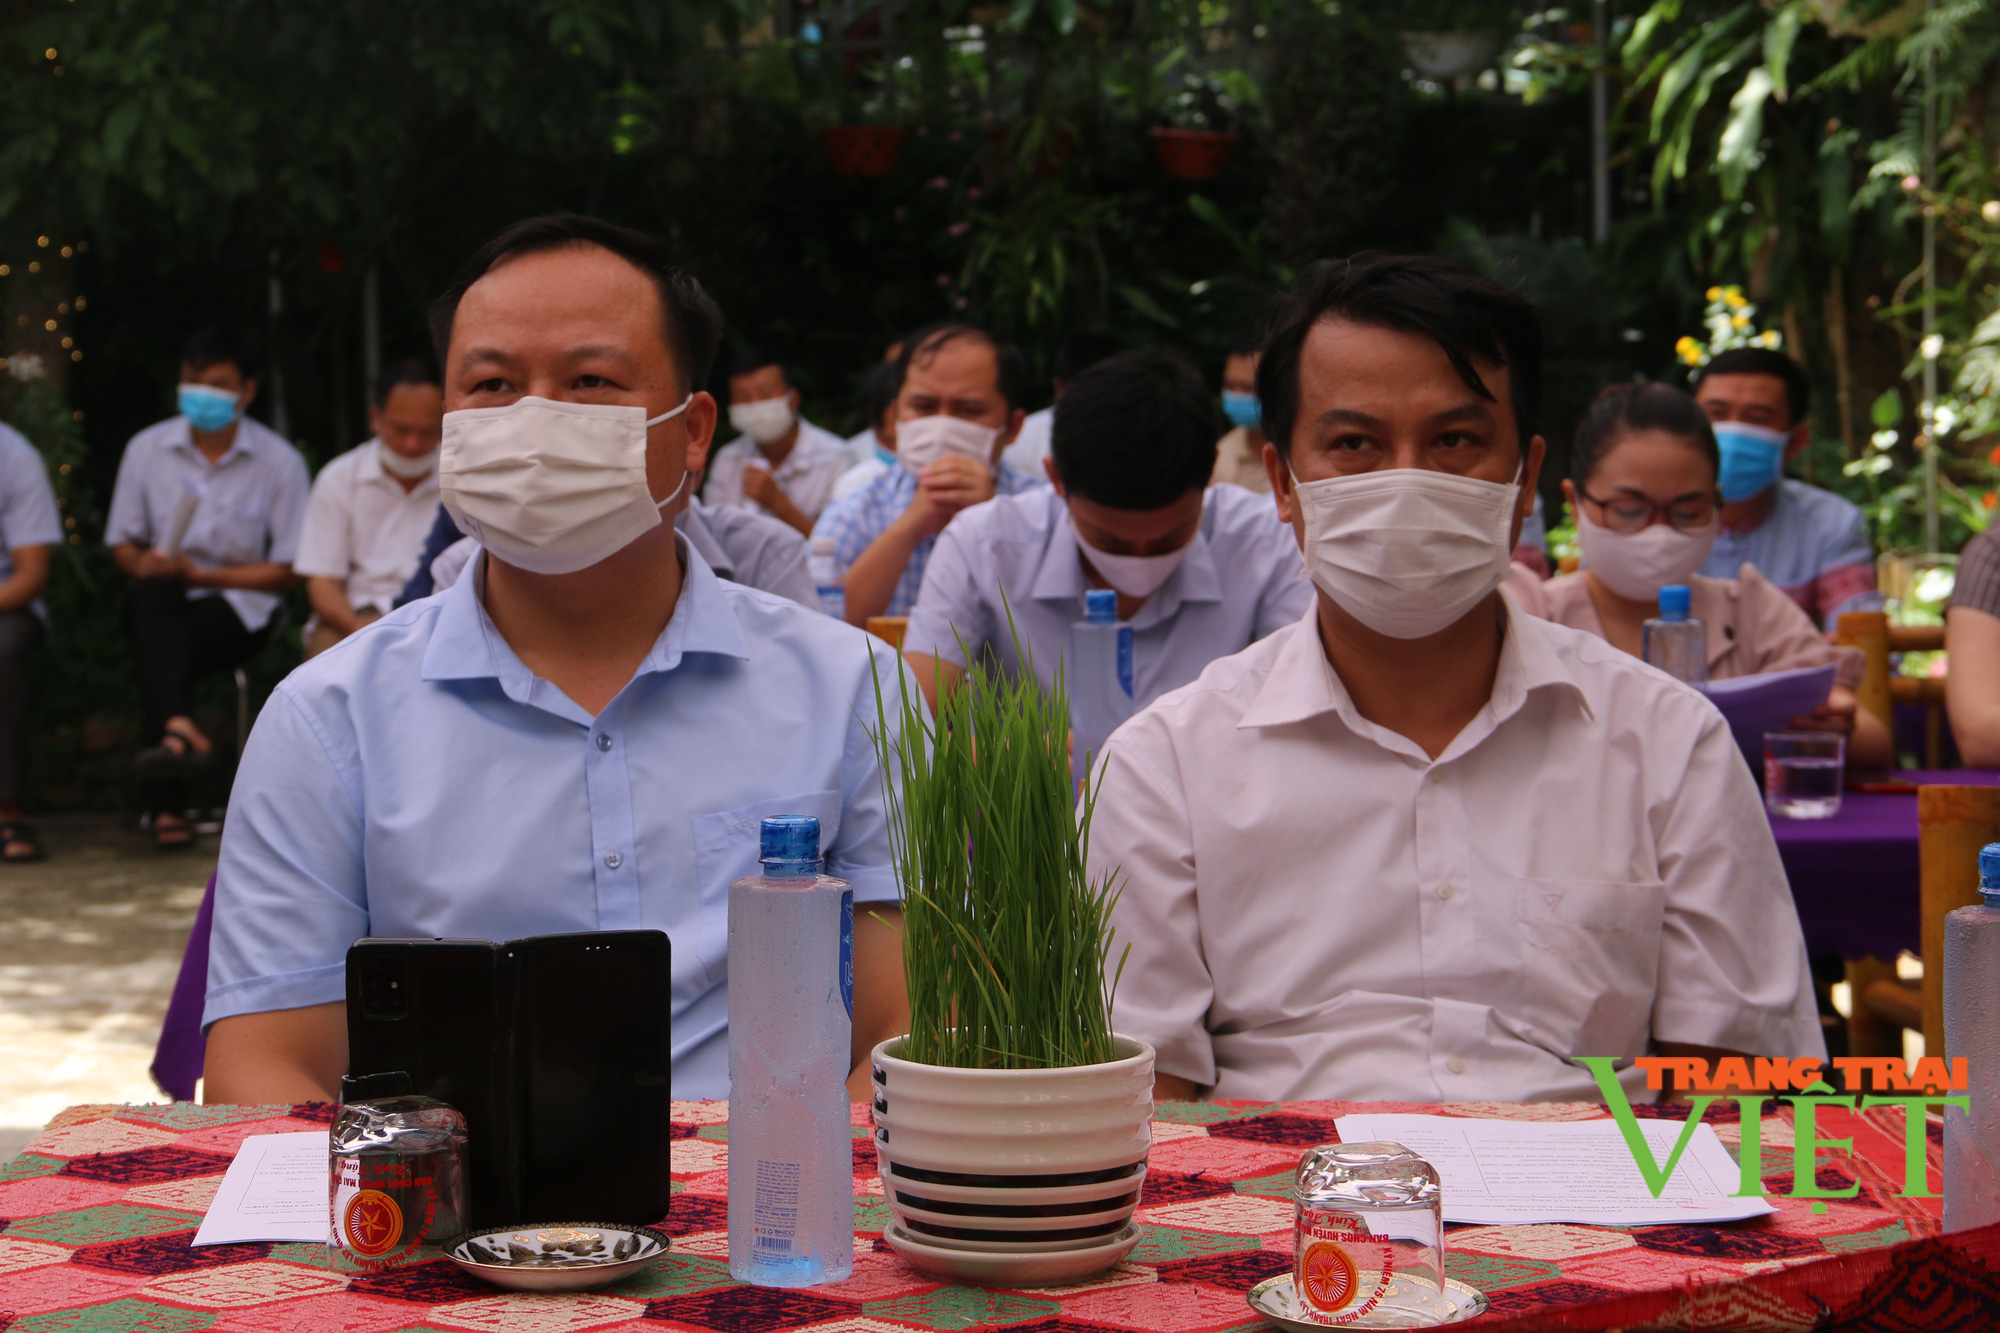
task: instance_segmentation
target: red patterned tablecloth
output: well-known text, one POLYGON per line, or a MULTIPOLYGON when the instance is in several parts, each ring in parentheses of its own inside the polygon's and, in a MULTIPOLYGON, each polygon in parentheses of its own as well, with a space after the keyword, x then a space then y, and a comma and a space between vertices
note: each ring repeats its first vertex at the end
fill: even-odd
MULTIPOLYGON (((887 1216, 862 1107, 855 1108, 856 1270, 850 1281, 810 1290, 772 1291, 735 1285, 725 1271, 726 1105, 675 1104, 673 1255, 632 1281, 606 1291, 567 1295, 506 1294, 467 1278, 429 1249, 378 1273, 342 1272, 319 1246, 289 1244, 187 1245, 239 1141, 251 1134, 323 1128, 328 1107, 82 1106, 65 1112, 0 1174, 0 1329, 7 1333, 308 1333, 458 1333, 676 1329, 686 1333, 950 1333, 1252 1333, 1269 1328, 1245 1306, 1247 1288, 1289 1266, 1290 1173, 1302 1149, 1337 1137, 1332 1118, 1353 1111, 1425 1111, 1534 1120, 1601 1117, 1603 1107, 1331 1103, 1162 1105, 1140 1213, 1147 1235, 1129 1262, 1097 1280, 1066 1288, 1003 1291, 942 1285, 905 1266, 879 1238, 887 1216)), ((1854 1137, 1855 1154, 1822 1165, 1822 1185, 1862 1184, 1858 1198, 1828 1201, 1823 1214, 1790 1197, 1790 1123, 1773 1117, 1764 1124, 1766 1183, 1779 1214, 1756 1222, 1613 1229, 1574 1225, 1452 1227, 1448 1240, 1450 1274, 1487 1291, 1494 1306, 1481 1328, 2000 1329, 2000 1227, 1942 1239, 1937 1200, 1897 1198, 1904 1177, 1901 1111, 1820 1114, 1822 1138, 1854 1137)), ((1733 1149, 1736 1126, 1710 1114, 1733 1149)), ((1937 1138, 1932 1132, 1931 1184, 1937 1186, 1937 1138)))

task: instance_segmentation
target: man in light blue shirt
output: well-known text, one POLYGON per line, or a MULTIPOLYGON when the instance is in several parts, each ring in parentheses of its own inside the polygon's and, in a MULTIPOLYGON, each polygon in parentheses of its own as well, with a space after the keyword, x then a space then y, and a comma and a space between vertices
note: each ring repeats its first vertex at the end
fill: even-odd
POLYGON ((20 820, 20 801, 25 781, 31 656, 45 634, 46 613, 39 598, 47 585, 51 547, 62 542, 63 530, 43 456, 19 432, 0 424, 0 862, 38 861, 44 853, 33 830, 20 820))
POLYGON ((125 447, 107 520, 106 539, 120 568, 134 580, 127 601, 147 744, 137 763, 156 848, 167 850, 190 846, 194 833, 180 813, 185 807, 182 779, 205 762, 213 745, 191 718, 191 683, 199 676, 236 667, 253 657, 266 643, 283 594, 298 583, 292 568, 310 489, 305 461, 283 438, 245 414, 258 390, 247 342, 225 330, 210 327, 195 334, 183 350, 177 415, 139 432, 125 447))
POLYGON ((720 333, 720 311, 654 240, 592 219, 561 215, 517 224, 476 254, 432 313, 447 393, 441 491, 487 552, 448 592, 400 608, 299 668, 264 707, 238 777, 222 847, 206 1010, 208 1100, 280 1102, 332 1097, 345 1064, 344 952, 360 936, 512 937, 596 929, 658 928, 672 938, 673 1087, 680 1097, 727 1096, 727 888, 757 870, 759 820, 772 815, 817 815, 830 871, 855 887, 855 921, 854 1050, 862 1096, 871 1045, 903 1030, 902 974, 881 772, 868 734, 876 720, 873 642, 865 634, 776 596, 719 580, 671 522, 714 432, 716 403, 700 391, 720 333))
POLYGON ((1008 614, 1043 686, 1052 686, 1089 587, 1118 590, 1120 617, 1133 623, 1133 692, 1135 709, 1196 678, 1211 661, 1233 654, 1306 614, 1315 602, 1292 532, 1279 520, 1272 499, 1223 482, 1205 490, 1216 459, 1217 413, 1205 384, 1187 363, 1159 352, 1123 352, 1097 364, 1070 382, 1058 402, 1047 473, 1054 486, 994 500, 962 514, 939 536, 902 644, 926 691, 955 686, 968 668, 967 652, 988 657, 1010 673, 1021 671, 1008 614))

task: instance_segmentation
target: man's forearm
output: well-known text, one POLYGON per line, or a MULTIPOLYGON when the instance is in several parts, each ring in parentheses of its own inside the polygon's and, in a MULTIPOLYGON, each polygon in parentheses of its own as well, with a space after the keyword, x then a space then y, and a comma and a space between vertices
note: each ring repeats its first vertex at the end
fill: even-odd
POLYGON ((290 565, 270 562, 258 562, 246 564, 216 567, 200 567, 195 575, 187 580, 194 587, 276 593, 285 593, 299 582, 290 565))
POLYGON ((137 566, 146 549, 138 543, 124 542, 111 547, 114 560, 120 570, 129 576, 137 576, 137 566))
POLYGON ((42 594, 46 585, 46 578, 35 578, 19 570, 0 584, 0 614, 6 614, 26 607, 42 594))
POLYGON ((783 491, 775 491, 766 506, 774 516, 810 540, 815 521, 806 516, 783 491))
POLYGON ((917 544, 923 539, 918 526, 900 519, 883 532, 850 566, 844 582, 846 620, 851 624, 864 627, 868 619, 885 613, 917 544))
POLYGON ((348 1062, 344 1002, 241 1015, 219 1020, 209 1029, 206 1045, 203 1098, 207 1104, 283 1104, 304 1101, 338 1101, 340 1081, 348 1062))
POLYGON ((307 597, 312 610, 322 624, 342 635, 352 634, 362 623, 345 595, 342 581, 333 577, 312 576, 307 579, 307 597))

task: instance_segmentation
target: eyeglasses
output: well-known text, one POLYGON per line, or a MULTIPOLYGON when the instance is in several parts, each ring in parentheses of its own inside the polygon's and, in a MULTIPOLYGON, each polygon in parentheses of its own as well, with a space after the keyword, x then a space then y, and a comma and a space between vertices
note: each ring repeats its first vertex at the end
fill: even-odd
POLYGON ((1622 495, 1603 500, 1586 492, 1579 492, 1584 499, 1597 506, 1603 514, 1603 526, 1620 534, 1635 534, 1650 526, 1661 514, 1676 531, 1694 534, 1707 528, 1716 520, 1717 500, 1713 495, 1685 496, 1665 504, 1658 504, 1642 497, 1622 495))

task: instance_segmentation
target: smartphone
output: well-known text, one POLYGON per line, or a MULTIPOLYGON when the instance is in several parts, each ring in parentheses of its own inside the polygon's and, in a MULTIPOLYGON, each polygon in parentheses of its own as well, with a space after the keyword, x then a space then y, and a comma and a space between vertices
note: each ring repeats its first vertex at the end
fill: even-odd
POLYGON ((666 1216, 670 1205, 671 944, 664 931, 637 930, 530 937, 501 946, 504 971, 511 976, 512 1031, 516 1034, 520 1078, 517 1083, 521 1207, 526 1220, 652 1224, 666 1216))

